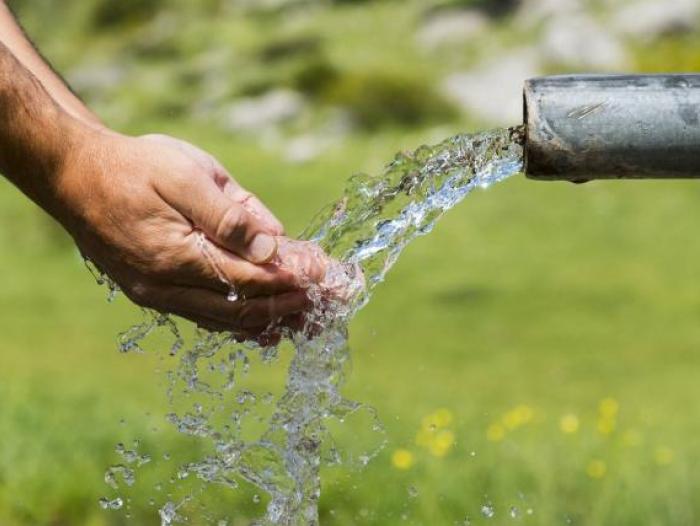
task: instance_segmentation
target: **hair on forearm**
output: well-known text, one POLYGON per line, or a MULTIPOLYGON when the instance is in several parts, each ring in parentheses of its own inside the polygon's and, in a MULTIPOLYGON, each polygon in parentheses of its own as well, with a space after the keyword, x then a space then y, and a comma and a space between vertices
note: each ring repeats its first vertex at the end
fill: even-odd
POLYGON ((75 97, 80 99, 79 95, 53 65, 49 59, 43 54, 26 30, 21 21, 16 8, 13 8, 11 0, 0 0, 0 4, 4 4, 12 15, 18 28, 21 32, 27 42, 29 43, 36 54, 44 63, 49 69, 75 97))

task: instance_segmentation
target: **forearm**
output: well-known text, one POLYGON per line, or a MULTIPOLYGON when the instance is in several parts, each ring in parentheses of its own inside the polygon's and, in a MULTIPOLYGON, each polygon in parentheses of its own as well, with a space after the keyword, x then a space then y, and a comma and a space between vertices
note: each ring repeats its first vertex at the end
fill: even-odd
POLYGON ((73 150, 85 126, 64 111, 48 94, 41 83, 17 60, 7 47, 0 43, 0 124, 0 171, 34 201, 53 215, 57 215, 56 198, 58 183, 64 164, 73 150))
POLYGON ((82 101, 75 95, 61 78, 52 69, 40 55, 25 35, 8 6, 5 0, 0 0, 0 40, 12 53, 20 63, 38 79, 52 98, 71 115, 94 127, 101 127, 102 125, 98 117, 84 105, 82 101))

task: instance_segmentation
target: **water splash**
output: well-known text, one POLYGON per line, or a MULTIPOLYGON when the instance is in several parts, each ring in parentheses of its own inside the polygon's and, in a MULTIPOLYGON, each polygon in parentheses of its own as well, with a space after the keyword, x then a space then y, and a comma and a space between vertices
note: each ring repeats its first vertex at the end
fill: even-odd
POLYGON ((480 510, 483 517, 490 519, 494 517, 495 515, 495 509, 493 505, 489 502, 482 505, 480 510))
MULTIPOLYGON (((383 428, 373 408, 344 398, 341 393, 350 359, 347 326, 351 318, 369 301, 372 293, 410 241, 431 231, 439 218, 476 188, 484 188, 523 170, 523 129, 515 128, 474 135, 459 135, 432 147, 424 146, 414 152, 398 154, 378 178, 360 174, 351 178, 342 199, 320 212, 301 237, 308 241, 281 243, 278 264, 282 266, 308 252, 321 251, 333 258, 320 285, 310 279, 303 284, 315 306, 301 331, 282 333, 296 348, 288 372, 285 390, 272 408, 272 393, 257 394, 244 384, 253 359, 268 364, 277 358, 277 349, 236 343, 232 335, 198 331, 195 343, 179 355, 179 364, 170 374, 169 396, 175 409, 166 417, 179 431, 210 445, 206 457, 180 465, 172 483, 192 477, 206 485, 217 484, 235 490, 245 480, 269 497, 266 515, 256 525, 309 526, 318 525, 318 502, 321 490, 320 469, 322 465, 366 466, 384 445, 383 428), (354 454, 340 450, 328 429, 328 422, 353 418, 368 420, 376 439, 371 447, 354 454)), ((148 313, 146 322, 120 336, 120 350, 140 350, 140 341, 157 327, 166 327, 175 337, 174 356, 184 344, 176 323, 168 316, 148 313)), ((186 522, 186 506, 197 497, 192 491, 178 503, 168 500, 159 510, 162 526, 186 522)), ((128 484, 132 477, 133 465, 119 464, 109 481, 117 485, 119 476, 128 484)), ((204 255, 213 265, 217 264, 203 235, 200 241, 204 255)), ((210 519, 211 524, 226 524, 227 518, 210 519)), ((139 459, 138 452, 128 456, 139 459)))

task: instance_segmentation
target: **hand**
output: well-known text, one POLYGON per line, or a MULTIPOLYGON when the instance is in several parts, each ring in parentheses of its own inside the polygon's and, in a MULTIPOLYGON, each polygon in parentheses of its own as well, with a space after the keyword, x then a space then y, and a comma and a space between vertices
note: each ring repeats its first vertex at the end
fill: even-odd
MULTIPOLYGON (((255 338, 272 322, 304 311, 310 305, 296 271, 273 264, 277 251, 277 236, 284 234, 281 224, 257 198, 238 185, 212 156, 185 142, 163 136, 126 137, 109 131, 83 130, 84 135, 65 163, 53 189, 52 212, 70 232, 83 254, 114 280, 131 300, 140 305, 187 318, 208 329, 232 331, 242 338, 255 338), (239 298, 235 302, 226 298, 232 286, 239 298)), ((323 270, 306 268, 304 273, 320 277, 323 270)))

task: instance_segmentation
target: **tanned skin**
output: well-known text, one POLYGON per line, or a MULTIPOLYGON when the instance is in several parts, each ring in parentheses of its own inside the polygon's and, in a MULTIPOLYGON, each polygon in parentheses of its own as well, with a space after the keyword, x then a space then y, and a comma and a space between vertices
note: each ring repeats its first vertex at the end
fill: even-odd
MULTIPOLYGON (((278 236, 283 236, 283 226, 259 199, 238 185, 216 159, 191 144, 163 135, 128 137, 105 127, 40 57, 17 24, 4 1, 0 3, 0 172, 68 230, 83 254, 113 279, 136 304, 185 317, 208 329, 232 331, 241 338, 256 338, 272 320, 297 318, 310 305, 305 293, 297 287, 297 275, 269 262, 276 256, 278 236), (217 265, 203 254, 200 235, 205 234, 217 265), (229 284, 233 284, 244 300, 228 301, 229 284)), ((320 270, 306 268, 303 273, 320 275, 320 270)))

